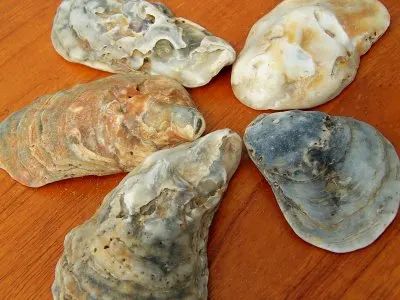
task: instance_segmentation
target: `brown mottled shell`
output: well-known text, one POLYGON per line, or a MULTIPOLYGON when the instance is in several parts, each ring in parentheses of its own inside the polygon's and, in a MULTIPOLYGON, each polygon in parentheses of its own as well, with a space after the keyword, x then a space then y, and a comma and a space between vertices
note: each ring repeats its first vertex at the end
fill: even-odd
POLYGON ((159 300, 176 299, 196 300, 207 299, 208 270, 207 265, 207 243, 209 226, 231 178, 239 165, 242 149, 242 141, 236 133, 226 129, 211 133, 193 142, 154 153, 147 158, 124 179, 104 200, 103 204, 94 216, 85 223, 71 231, 66 237, 64 245, 64 252, 57 264, 55 278, 52 289, 54 299, 105 299, 155 299, 159 300))
POLYGON ((63 179, 90 175, 105 175, 130 171, 146 157, 155 151, 169 147, 198 138, 204 130, 204 120, 194 105, 187 91, 176 81, 160 76, 152 76, 137 72, 124 75, 117 75, 73 87, 74 88, 38 98, 35 102, 10 116, 0 124, 0 166, 8 172, 14 179, 27 186, 37 187, 63 179))

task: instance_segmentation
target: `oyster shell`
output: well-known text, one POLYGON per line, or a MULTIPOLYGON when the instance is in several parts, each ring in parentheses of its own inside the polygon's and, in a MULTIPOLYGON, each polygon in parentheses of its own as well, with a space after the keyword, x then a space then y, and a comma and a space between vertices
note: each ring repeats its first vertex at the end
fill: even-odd
POLYGON ((137 72, 123 75, 116 75, 78 86, 54 94, 41 97, 31 104, 10 116, 0 124, 0 167, 6 170, 14 179, 27 186, 37 187, 63 179, 88 175, 106 175, 121 172, 130 171, 152 153, 158 150, 196 139, 204 132, 205 122, 201 114, 195 107, 187 91, 177 82, 171 79, 159 76, 152 76, 137 72))
POLYGON ((105 199, 101 207, 90 220, 70 232, 65 239, 65 250, 57 265, 53 293, 54 299, 207 299, 208 270, 207 265, 207 247, 208 229, 223 194, 240 161, 242 144, 239 136, 228 129, 214 132, 192 143, 157 152, 150 156, 127 176, 105 199))
POLYGON ((232 64, 236 56, 234 49, 225 41, 213 35, 200 26, 188 20, 181 18, 176 18, 168 8, 162 4, 139 0, 64 0, 61 4, 55 18, 52 33, 53 44, 58 53, 69 61, 83 64, 98 69, 115 73, 124 73, 134 70, 146 71, 150 73, 172 77, 188 87, 197 87, 207 84, 224 66, 232 64))
POLYGON ((400 165, 398 156, 389 141, 370 125, 347 117, 335 117, 319 112, 290 111, 259 116, 246 130, 244 141, 252 159, 271 185, 280 207, 286 219, 297 235, 306 241, 320 248, 339 253, 353 251, 367 246, 376 240, 395 218, 399 207, 400 197, 400 165))
POLYGON ((370 48, 388 28, 390 21, 390 16, 383 4, 376 0, 284 0, 276 8, 257 22, 250 32, 246 44, 233 68, 232 77, 232 87, 237 98, 246 105, 255 109, 271 109, 276 110, 310 108, 324 103, 334 98, 347 86, 354 80, 360 61, 360 56, 366 53, 370 48))

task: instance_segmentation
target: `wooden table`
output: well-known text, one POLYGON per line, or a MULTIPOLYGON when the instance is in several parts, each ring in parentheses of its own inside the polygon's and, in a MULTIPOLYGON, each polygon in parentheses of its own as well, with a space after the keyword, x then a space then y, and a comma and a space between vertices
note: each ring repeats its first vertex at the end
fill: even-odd
MULTIPOLYGON (((296 236, 284 219, 269 186, 245 153, 241 165, 232 182, 211 227, 208 251, 210 272, 209 293, 211 299, 400 299, 400 218, 396 220, 377 242, 366 249, 344 255, 335 255, 309 245, 296 236)), ((118 184, 124 175, 119 175, 100 178, 92 177, 69 180, 37 189, 27 188, 13 181, 4 171, 0 172, 0 299, 50 299, 55 265, 63 249, 63 241, 66 233, 90 217, 98 207, 105 195, 118 184)), ((38 96, 107 75, 108 74, 65 61, 54 52, 50 39, 50 32, 54 15, 60 1, 38 0, 26 0, 20 1, 0 0, 0 120, 29 103, 38 96)), ((336 99, 316 109, 334 114, 354 117, 374 125, 400 150, 400 6, 398 0, 384 0, 392 16, 392 25, 386 34, 363 59, 355 82, 336 99)), ((183 16, 201 24, 217 35, 229 40, 237 50, 241 49, 251 25, 280 1, 274 0, 204 0, 200 1, 166 0, 166 4, 178 15, 183 16)), ((244 106, 233 95, 230 84, 230 68, 226 68, 210 85, 190 91, 205 117, 208 131, 228 127, 242 134, 248 123, 260 113, 244 106)))

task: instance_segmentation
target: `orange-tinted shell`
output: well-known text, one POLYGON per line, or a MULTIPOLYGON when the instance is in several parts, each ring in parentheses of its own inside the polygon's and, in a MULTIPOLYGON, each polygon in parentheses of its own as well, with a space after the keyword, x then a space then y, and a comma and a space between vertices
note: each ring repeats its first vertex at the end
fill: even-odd
POLYGON ((169 147, 198 138, 204 130, 204 119, 194 105, 185 89, 176 81, 160 76, 152 76, 139 73, 132 73, 125 75, 117 75, 85 84, 79 85, 67 90, 41 97, 20 111, 13 114, 0 124, 0 166, 8 172, 14 179, 27 186, 38 187, 58 180, 89 175, 105 175, 122 172, 130 171, 146 157, 155 151, 169 147))

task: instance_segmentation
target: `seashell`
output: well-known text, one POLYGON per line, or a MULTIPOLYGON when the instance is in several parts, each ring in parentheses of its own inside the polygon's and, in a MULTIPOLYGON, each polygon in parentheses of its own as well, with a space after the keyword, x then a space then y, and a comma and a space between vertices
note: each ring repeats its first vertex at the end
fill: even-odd
POLYGON ((7 171, 14 179, 27 186, 38 187, 58 180, 89 175, 105 175, 130 171, 153 152, 185 142, 192 141, 201 136, 205 128, 205 122, 201 114, 195 107, 187 91, 177 82, 171 79, 159 76, 152 76, 138 72, 124 75, 116 75, 78 86, 54 94, 41 97, 31 104, 10 116, 0 124, 0 167, 7 171))
POLYGON ((389 26, 390 16, 383 4, 376 0, 285 0, 255 24, 250 32, 245 45, 233 68, 232 77, 232 87, 237 98, 244 104, 252 108, 261 110, 266 109, 279 110, 309 108, 322 104, 336 97, 354 80, 360 61, 360 56, 364 55, 377 40, 382 36, 389 26))
POLYGON ((207 299, 208 270, 207 265, 207 243, 209 226, 230 180, 238 166, 241 156, 241 139, 237 134, 227 129, 214 132, 192 143, 181 145, 175 148, 157 152, 145 159, 143 163, 132 171, 105 199, 99 210, 89 221, 74 229, 66 236, 64 252, 57 265, 55 279, 52 290, 54 299, 207 299))
POLYGON ((296 234, 309 243, 321 248, 338 253, 350 252, 370 245, 383 233, 396 216, 400 200, 400 163, 394 148, 386 138, 370 125, 348 117, 335 117, 319 112, 290 111, 259 116, 246 130, 244 139, 251 158, 270 184, 286 219, 296 234))
POLYGON ((214 36, 205 29, 189 20, 175 17, 165 5, 141 0, 64 0, 59 7, 54 22, 52 33, 52 40, 56 51, 68 61, 80 63, 90 67, 114 73, 125 73, 134 70, 144 71, 157 75, 164 75, 175 79, 188 87, 197 87, 207 84, 224 66, 232 64, 236 57, 236 53, 230 44, 220 38, 214 36))

